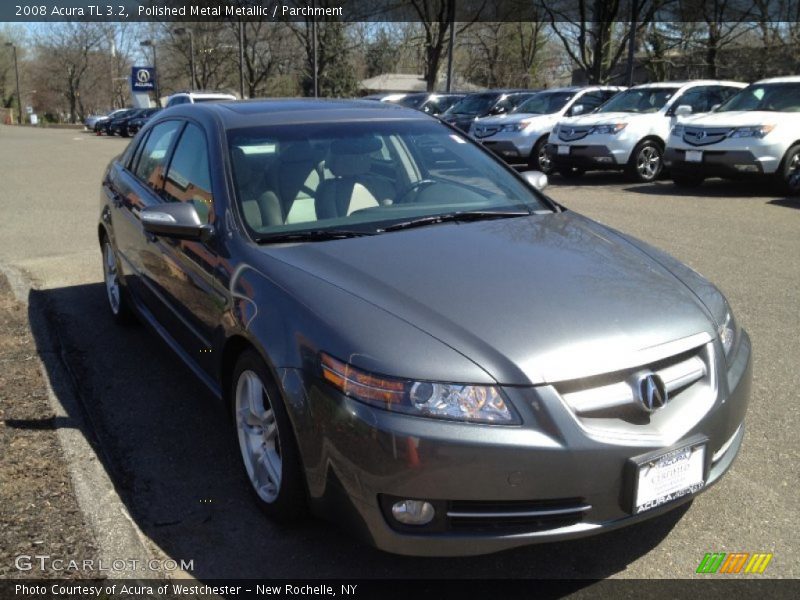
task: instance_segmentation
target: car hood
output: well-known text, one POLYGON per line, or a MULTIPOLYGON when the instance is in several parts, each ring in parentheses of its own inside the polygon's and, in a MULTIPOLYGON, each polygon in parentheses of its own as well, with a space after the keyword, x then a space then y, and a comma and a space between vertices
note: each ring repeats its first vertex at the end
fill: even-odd
POLYGON ((701 333, 714 336, 714 325, 704 305, 675 275, 616 233, 573 212, 554 214, 467 223, 449 223, 365 237, 314 243, 262 247, 266 253, 350 293, 425 331, 478 364, 501 384, 518 385, 549 383, 637 366, 660 345, 701 333))
POLYGON ((610 124, 621 122, 634 122, 650 118, 658 114, 659 112, 651 113, 608 112, 610 113, 596 113, 568 118, 562 122, 576 126, 610 124))
POLYGON ((776 124, 787 118, 790 114, 771 111, 727 111, 729 112, 711 113, 687 117, 681 120, 682 124, 693 126, 718 127, 730 127, 753 126, 764 124, 776 124))
POLYGON ((480 118, 475 121, 475 125, 498 125, 522 122, 523 120, 532 122, 538 119, 544 120, 551 119, 558 115, 552 114, 522 113, 511 113, 503 115, 480 118))

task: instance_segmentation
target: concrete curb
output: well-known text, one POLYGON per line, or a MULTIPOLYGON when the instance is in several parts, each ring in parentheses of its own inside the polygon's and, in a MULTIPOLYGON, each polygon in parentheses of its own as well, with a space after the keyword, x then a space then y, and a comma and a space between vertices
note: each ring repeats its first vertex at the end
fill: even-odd
MULTIPOLYGON (((95 539, 99 559, 107 570, 100 574, 115 579, 148 579, 164 577, 161 572, 144 572, 131 569, 129 561, 137 560, 139 565, 147 565, 150 560, 162 558, 154 555, 143 532, 138 528, 128 512, 114 485, 92 446, 82 432, 93 430, 85 417, 75 382, 62 361, 61 346, 57 332, 53 331, 44 313, 30 311, 30 328, 48 332, 48 347, 39 349, 37 358, 40 371, 45 382, 49 403, 56 416, 65 420, 66 425, 55 430, 67 464, 78 505, 95 539), (114 561, 125 560, 126 566, 121 570, 113 569, 114 561)), ((34 286, 24 273, 7 265, 0 264, 0 270, 6 277, 17 300, 27 306, 28 293, 34 286)), ((179 578, 188 577, 184 573, 170 572, 171 577, 179 578)))

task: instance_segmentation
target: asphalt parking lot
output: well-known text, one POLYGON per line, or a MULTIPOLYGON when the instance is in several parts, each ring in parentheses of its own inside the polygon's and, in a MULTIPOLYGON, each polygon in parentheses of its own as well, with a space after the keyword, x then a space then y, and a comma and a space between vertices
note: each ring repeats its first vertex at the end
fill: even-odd
POLYGON ((142 327, 116 328, 107 313, 96 236, 99 183, 105 165, 128 142, 70 130, 36 130, 0 126, 0 263, 25 273, 35 283, 28 299, 31 310, 43 311, 62 348, 61 354, 103 451, 100 457, 137 525, 167 556, 195 561, 193 575, 201 579, 221 577, 392 577, 488 578, 583 577, 690 578, 706 552, 770 552, 775 555, 763 577, 800 577, 800 534, 797 522, 800 445, 797 434, 800 414, 800 316, 800 202, 775 195, 763 184, 711 181, 691 192, 678 191, 669 181, 632 185, 616 174, 590 174, 569 186, 555 175, 548 193, 564 205, 664 249, 714 281, 727 294, 739 323, 750 332, 754 349, 754 380, 745 441, 737 462, 721 482, 687 506, 634 527, 578 541, 530 547, 482 557, 451 559, 420 559, 393 556, 363 546, 332 525, 315 519, 291 529, 278 528, 259 513, 240 473, 233 436, 224 411, 158 339, 142 327))

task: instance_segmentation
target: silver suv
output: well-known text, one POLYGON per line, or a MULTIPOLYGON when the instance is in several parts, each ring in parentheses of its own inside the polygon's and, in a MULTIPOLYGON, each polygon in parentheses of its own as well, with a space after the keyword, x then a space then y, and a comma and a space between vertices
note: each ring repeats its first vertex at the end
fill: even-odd
POLYGON ((238 100, 234 95, 222 92, 194 91, 180 92, 174 94, 169 97, 166 104, 166 108, 182 104, 215 101, 225 101, 238 100))

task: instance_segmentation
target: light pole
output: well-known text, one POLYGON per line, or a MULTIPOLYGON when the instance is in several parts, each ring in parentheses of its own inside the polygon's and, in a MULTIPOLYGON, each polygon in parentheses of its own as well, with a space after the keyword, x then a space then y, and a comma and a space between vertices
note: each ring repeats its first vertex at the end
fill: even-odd
POLYGON ((196 87, 195 54, 193 30, 181 27, 173 30, 176 35, 184 35, 188 33, 190 45, 190 62, 191 80, 190 89, 194 90, 196 87))
POLYGON ((16 88, 18 107, 18 112, 19 124, 23 125, 22 107, 20 89, 19 74, 17 56, 16 47, 13 42, 6 42, 5 46, 12 48, 13 54, 15 71, 16 83, 16 88))
POLYGON ((154 88, 156 99, 156 104, 159 108, 161 105, 160 100, 159 75, 157 65, 157 60, 156 45, 154 41, 150 40, 144 40, 140 42, 140 46, 147 47, 151 47, 153 51, 153 68, 155 72, 155 84, 154 88))

